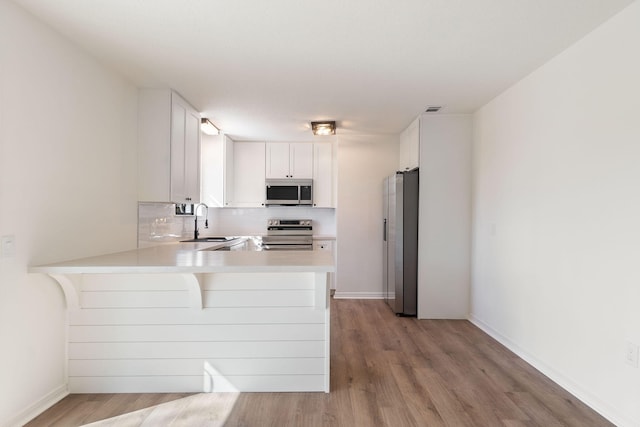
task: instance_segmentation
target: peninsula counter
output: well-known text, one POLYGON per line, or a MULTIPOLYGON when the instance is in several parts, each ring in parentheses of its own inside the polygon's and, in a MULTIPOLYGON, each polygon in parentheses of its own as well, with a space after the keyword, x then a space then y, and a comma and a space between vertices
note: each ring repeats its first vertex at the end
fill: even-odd
POLYGON ((329 391, 329 305, 327 275, 335 270, 333 256, 325 251, 215 251, 216 243, 176 243, 171 244, 45 265, 30 267, 29 272, 48 274, 62 286, 67 304, 68 322, 68 388, 71 393, 260 391, 271 392, 294 391, 329 391))

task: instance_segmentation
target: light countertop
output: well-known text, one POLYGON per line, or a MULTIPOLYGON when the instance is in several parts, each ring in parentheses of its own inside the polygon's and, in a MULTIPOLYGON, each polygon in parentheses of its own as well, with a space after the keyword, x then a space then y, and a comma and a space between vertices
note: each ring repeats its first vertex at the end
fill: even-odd
POLYGON ((281 271, 298 272, 335 272, 333 255, 326 251, 220 251, 210 250, 225 244, 208 242, 206 243, 181 243, 169 244, 55 263, 29 267, 29 273, 65 274, 144 273, 205 273, 228 272, 270 272, 281 271))

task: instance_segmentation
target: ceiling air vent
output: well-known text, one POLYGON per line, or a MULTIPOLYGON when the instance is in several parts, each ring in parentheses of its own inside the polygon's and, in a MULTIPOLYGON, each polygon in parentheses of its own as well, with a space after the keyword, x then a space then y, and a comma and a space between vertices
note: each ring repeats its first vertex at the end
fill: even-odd
POLYGON ((440 109, 443 107, 439 106, 428 106, 425 111, 425 112, 430 113, 434 113, 440 111, 440 109))

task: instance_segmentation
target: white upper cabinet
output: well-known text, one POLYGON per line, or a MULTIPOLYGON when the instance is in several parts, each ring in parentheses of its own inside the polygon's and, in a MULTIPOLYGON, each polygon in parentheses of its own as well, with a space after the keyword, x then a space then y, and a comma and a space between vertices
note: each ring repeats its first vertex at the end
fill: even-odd
POLYGON ((223 169, 222 167, 223 175, 223 192, 224 206, 232 206, 234 198, 234 141, 230 138, 224 135, 223 140, 223 169))
POLYGON ((139 93, 139 131, 138 146, 139 182, 138 193, 140 201, 187 203, 199 203, 200 196, 200 115, 187 101, 171 90, 141 89, 139 93))
POLYGON ((315 143, 313 145, 314 152, 313 155, 313 207, 327 207, 331 208, 335 206, 334 201, 333 156, 333 143, 329 142, 315 143))
POLYGON ((399 168, 400 171, 410 170, 419 166, 420 127, 420 119, 419 117, 411 123, 400 135, 400 150, 399 157, 400 161, 399 168))
POLYGON ((290 178, 290 148, 288 143, 266 143, 266 178, 290 178))
POLYGON ((290 143, 290 172, 291 178, 302 179, 313 177, 313 145, 308 143, 290 143))
POLYGON ((266 174, 266 179, 285 179, 289 178, 300 179, 311 179, 313 176, 313 144, 309 143, 279 143, 266 143, 266 158, 265 162, 266 174))
POLYGON ((200 199, 200 172, 199 168, 200 156, 200 114, 177 94, 173 93, 172 98, 171 160, 171 178, 170 201, 178 203, 198 203, 200 199))
POLYGON ((264 206, 265 198, 265 143, 261 142, 234 142, 233 155, 233 200, 231 205, 235 207, 259 207, 264 206))
POLYGON ((231 206, 233 198, 233 140, 226 135, 222 134, 218 135, 211 135, 201 134, 201 201, 211 207, 220 207, 231 206))

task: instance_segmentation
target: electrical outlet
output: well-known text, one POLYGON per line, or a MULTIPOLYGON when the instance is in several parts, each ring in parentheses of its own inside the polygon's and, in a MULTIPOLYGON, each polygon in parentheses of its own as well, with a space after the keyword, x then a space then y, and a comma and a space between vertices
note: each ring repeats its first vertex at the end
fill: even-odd
POLYGON ((0 256, 4 258, 13 257, 15 256, 15 237, 12 235, 5 235, 1 237, 0 252, 0 256))
POLYGON ((626 344, 625 360, 627 364, 637 368, 639 360, 639 346, 632 342, 628 341, 626 344))

